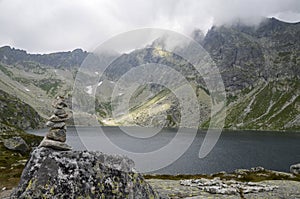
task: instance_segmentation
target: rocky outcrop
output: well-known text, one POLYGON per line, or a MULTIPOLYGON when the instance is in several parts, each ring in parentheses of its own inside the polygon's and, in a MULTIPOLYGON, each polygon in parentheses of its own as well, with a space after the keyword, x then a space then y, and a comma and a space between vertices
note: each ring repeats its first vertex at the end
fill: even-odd
POLYGON ((300 175, 300 163, 292 165, 290 167, 290 172, 296 175, 300 175))
POLYGON ((20 152, 20 153, 24 154, 29 151, 29 146, 27 144, 21 137, 17 136, 15 137, 13 137, 8 139, 4 139, 3 144, 4 142, 4 145, 7 149, 20 152))
POLYGON ((240 199, 245 198, 250 199, 270 199, 277 198, 275 199, 284 198, 300 198, 300 182, 292 180, 270 180, 254 183, 259 185, 275 187, 277 188, 272 191, 266 191, 254 193, 249 193, 233 195, 211 193, 201 190, 197 187, 191 186, 184 186, 180 184, 180 180, 152 179, 147 180, 154 189, 158 191, 162 198, 175 198, 198 199, 206 199, 210 198, 225 199, 240 199))
POLYGON ((134 162, 126 157, 115 155, 107 155, 100 152, 74 151, 58 151, 48 148, 41 147, 34 150, 23 171, 19 185, 11 196, 11 198, 87 198, 158 198, 157 194, 139 173, 135 173, 134 162))
POLYGON ((288 23, 280 21, 274 18, 267 18, 257 26, 249 26, 242 24, 215 26, 208 31, 202 43, 204 47, 209 53, 219 68, 227 91, 238 92, 247 87, 255 86, 259 80, 263 80, 268 81, 275 78, 299 77, 299 51, 300 47, 299 36, 300 23, 288 23))
POLYGON ((206 179, 202 178, 202 179, 185 180, 181 180, 179 184, 186 186, 192 186, 197 187, 201 190, 214 194, 218 194, 235 195, 241 194, 256 193, 261 192, 272 191, 278 187, 274 186, 266 185, 259 183, 261 184, 250 182, 239 182, 234 180, 230 180, 226 181, 219 178, 210 179, 206 179))

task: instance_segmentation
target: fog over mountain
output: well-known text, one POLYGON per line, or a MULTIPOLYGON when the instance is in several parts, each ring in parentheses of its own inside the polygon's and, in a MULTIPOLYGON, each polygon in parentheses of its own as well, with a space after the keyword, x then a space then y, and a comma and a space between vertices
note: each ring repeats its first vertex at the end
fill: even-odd
POLYGON ((186 1, 174 0, 159 1, 159 0, 148 1, 130 0, 100 1, 92 0, 90 1, 78 0, 71 1, 65 0, 43 1, 31 0, 26 1, 18 0, 13 1, 5 0, 0 0, 0 24, 1 28, 0 41, 0 46, 7 45, 13 46, 33 52, 46 53, 81 48, 90 51, 98 46, 102 42, 116 34, 138 28, 151 27, 170 29, 185 34, 190 34, 195 29, 200 29, 205 32, 213 25, 230 24, 241 21, 249 25, 254 25, 259 23, 262 17, 275 17, 281 20, 289 22, 295 22, 300 20, 300 0, 246 0, 242 1, 234 0, 227 1, 219 0, 190 0, 186 1))

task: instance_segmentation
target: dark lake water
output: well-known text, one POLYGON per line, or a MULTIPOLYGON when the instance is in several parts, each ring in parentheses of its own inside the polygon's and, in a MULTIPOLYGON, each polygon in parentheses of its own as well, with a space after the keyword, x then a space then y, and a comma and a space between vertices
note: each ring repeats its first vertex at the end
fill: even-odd
MULTIPOLYGON (((125 133, 117 127, 101 127, 103 133, 99 133, 99 127, 69 127, 67 134, 67 143, 72 146, 74 150, 97 150, 112 154, 116 153, 129 152, 128 156, 135 160, 138 171, 150 171, 151 173, 172 174, 188 174, 213 173, 223 171, 229 172, 241 168, 248 168, 259 166, 269 169, 281 171, 288 171, 291 164, 300 162, 300 133, 292 132, 273 132, 251 131, 223 131, 217 143, 211 152, 205 157, 201 159, 198 156, 200 147, 205 136, 206 131, 198 131, 192 143, 186 150, 181 150, 186 146, 180 145, 180 141, 176 146, 171 147, 171 150, 166 154, 159 150, 169 145, 176 135, 176 129, 164 129, 155 134, 156 128, 147 128, 129 127, 124 129, 139 134, 139 138, 125 133), (180 154, 181 151, 183 155, 179 156, 162 167, 161 162, 167 162, 175 154, 180 154), (131 157, 130 153, 138 155, 131 157)), ((47 129, 27 131, 37 135, 45 135, 47 129)), ((193 135, 186 128, 186 134, 181 138, 183 141, 193 135)))

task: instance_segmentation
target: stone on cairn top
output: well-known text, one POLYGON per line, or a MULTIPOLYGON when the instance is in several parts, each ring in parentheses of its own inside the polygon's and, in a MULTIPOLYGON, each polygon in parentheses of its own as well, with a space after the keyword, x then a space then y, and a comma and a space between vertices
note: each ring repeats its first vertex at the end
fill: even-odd
POLYGON ((52 106, 56 109, 52 112, 54 113, 53 115, 49 117, 48 121, 45 125, 50 128, 49 132, 48 132, 43 140, 39 146, 40 147, 45 147, 52 148, 58 150, 71 150, 72 148, 68 145, 65 143, 66 139, 66 125, 65 121, 66 121, 70 118, 68 113, 63 109, 67 107, 67 105, 64 101, 64 97, 58 95, 52 104, 52 106))

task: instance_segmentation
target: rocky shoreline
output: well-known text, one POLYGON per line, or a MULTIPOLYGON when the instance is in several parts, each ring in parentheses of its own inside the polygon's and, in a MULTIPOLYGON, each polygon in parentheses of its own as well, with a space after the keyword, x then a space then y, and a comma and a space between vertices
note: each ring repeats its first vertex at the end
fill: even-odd
POLYGON ((176 199, 178 198, 201 199, 213 198, 228 199, 260 199, 284 199, 282 198, 295 199, 300 198, 300 181, 280 180, 272 180, 259 182, 255 184, 265 187, 276 187, 274 190, 270 191, 255 192, 251 193, 237 194, 232 194, 210 193, 200 189, 194 186, 181 186, 181 180, 176 180, 148 179, 147 181, 153 188, 156 191, 160 194, 161 198, 167 199, 168 198, 176 199))
POLYGON ((210 175, 179 175, 175 176, 161 175, 145 175, 149 184, 160 194, 161 198, 191 198, 195 199, 208 198, 250 198, 300 198, 300 181, 299 168, 299 164, 291 165, 291 173, 287 173, 264 169, 263 167, 257 167, 249 169, 238 169, 231 173, 222 172, 210 175))
MULTIPOLYGON (((300 198, 300 181, 282 180, 273 180, 263 181, 256 184, 264 186, 269 186, 277 188, 271 191, 263 192, 247 193, 242 195, 240 194, 231 194, 233 195, 214 193, 210 193, 200 189, 194 186, 181 186, 181 180, 151 179, 145 180, 152 186, 153 190, 159 193, 160 197, 164 199, 171 198, 205 199, 209 198, 232 199, 242 199, 244 198, 249 199, 254 198, 252 199, 262 198, 267 199, 265 198, 280 199, 284 198, 295 199, 300 198)), ((9 199, 13 189, 8 190, 0 190, 0 199, 9 199)))
MULTIPOLYGON (((265 169, 261 167, 248 169, 240 169, 236 170, 232 173, 228 173, 222 172, 210 175, 180 175, 176 176, 158 175, 144 175, 145 180, 152 188, 154 192, 158 193, 159 197, 163 199, 174 198, 187 198, 194 199, 219 198, 223 199, 252 198, 296 198, 300 198, 300 176, 297 174, 274 171, 265 169), (250 175, 252 179, 247 181, 250 175)), ((9 198, 13 190, 0 190, 0 198, 9 198)), ((290 170, 293 171, 298 166, 292 165, 290 170)))

